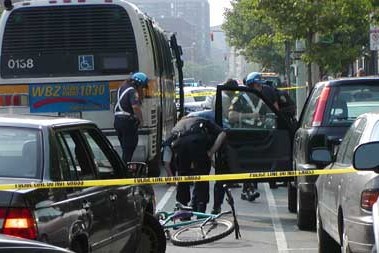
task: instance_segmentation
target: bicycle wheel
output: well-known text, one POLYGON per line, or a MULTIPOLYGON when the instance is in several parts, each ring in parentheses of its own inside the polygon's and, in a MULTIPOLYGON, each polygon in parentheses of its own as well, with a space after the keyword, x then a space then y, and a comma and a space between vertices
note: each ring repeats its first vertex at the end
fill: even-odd
POLYGON ((210 221, 201 228, 201 223, 196 224, 183 227, 177 230, 171 237, 171 241, 173 245, 180 246, 192 246, 212 242, 223 238, 227 236, 233 232, 235 228, 234 223, 228 220, 222 219, 217 219, 213 221, 210 221))

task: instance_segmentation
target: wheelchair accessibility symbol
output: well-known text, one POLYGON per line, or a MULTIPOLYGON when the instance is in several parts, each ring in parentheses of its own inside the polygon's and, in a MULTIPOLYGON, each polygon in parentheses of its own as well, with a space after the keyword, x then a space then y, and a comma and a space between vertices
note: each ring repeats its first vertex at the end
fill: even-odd
POLYGON ((90 71, 94 70, 94 56, 92 55, 80 55, 79 57, 78 55, 79 67, 79 71, 90 71))

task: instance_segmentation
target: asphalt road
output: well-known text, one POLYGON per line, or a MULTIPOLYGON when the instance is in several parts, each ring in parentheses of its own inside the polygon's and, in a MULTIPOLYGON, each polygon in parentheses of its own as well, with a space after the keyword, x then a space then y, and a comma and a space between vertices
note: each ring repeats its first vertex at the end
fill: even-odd
MULTIPOLYGON (((270 189, 268 183, 259 183, 258 190, 262 195, 253 202, 249 202, 240 198, 241 188, 233 188, 232 192, 235 200, 235 204, 242 238, 237 241, 234 237, 234 233, 225 238, 215 242, 203 245, 192 247, 181 247, 175 246, 168 242, 166 253, 171 253, 202 252, 213 253, 224 252, 266 252, 264 253, 278 252, 282 253, 289 252, 309 252, 313 253, 317 252, 317 239, 315 231, 301 231, 297 228, 296 221, 296 214, 289 213, 287 207, 287 188, 281 186, 277 189, 270 189)), ((157 207, 162 210, 173 210, 175 202, 175 187, 171 185, 154 185, 157 196, 157 207)), ((209 202, 207 210, 210 211, 212 207, 213 199, 209 202)), ((223 210, 229 210, 228 204, 224 203, 223 210)), ((212 182, 211 193, 211 197, 213 194, 213 184, 212 182)))

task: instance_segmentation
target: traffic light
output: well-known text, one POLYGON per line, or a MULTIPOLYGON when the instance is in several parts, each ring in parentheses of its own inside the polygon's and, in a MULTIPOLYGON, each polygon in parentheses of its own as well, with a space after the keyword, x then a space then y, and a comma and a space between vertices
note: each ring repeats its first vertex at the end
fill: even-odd
POLYGON ((214 41, 214 36, 213 32, 210 32, 210 37, 211 41, 214 41))

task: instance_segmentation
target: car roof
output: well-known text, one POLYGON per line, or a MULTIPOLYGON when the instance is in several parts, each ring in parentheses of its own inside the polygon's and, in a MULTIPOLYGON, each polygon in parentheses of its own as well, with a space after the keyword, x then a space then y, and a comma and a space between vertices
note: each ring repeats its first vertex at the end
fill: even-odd
POLYGON ((0 126, 16 126, 23 127, 38 128, 42 126, 53 126, 66 125, 89 124, 95 124, 92 122, 87 120, 72 118, 67 118, 55 116, 30 115, 30 114, 26 115, 18 114, 0 114, 0 126))
POLYGON ((375 76, 366 76, 364 77, 348 77, 336 79, 325 81, 320 82, 315 85, 320 86, 318 85, 336 86, 350 84, 367 84, 378 83, 379 86, 379 77, 375 76))

